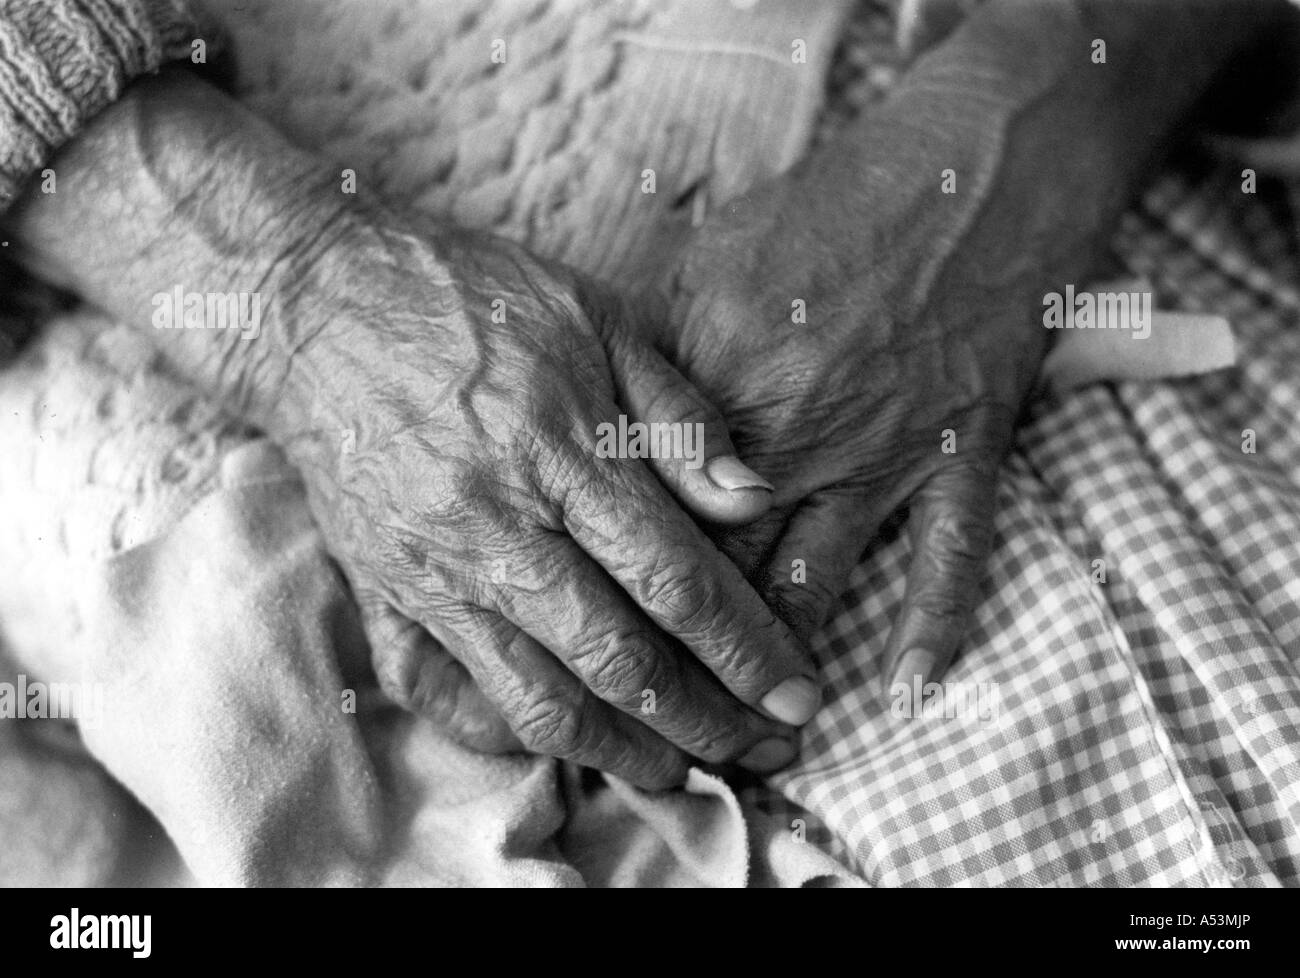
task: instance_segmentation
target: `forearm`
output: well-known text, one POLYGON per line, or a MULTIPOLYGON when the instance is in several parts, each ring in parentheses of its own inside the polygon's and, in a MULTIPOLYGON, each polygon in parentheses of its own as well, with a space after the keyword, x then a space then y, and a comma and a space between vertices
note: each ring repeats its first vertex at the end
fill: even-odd
POLYGON ((1260 40, 1270 21, 1286 14, 1288 5, 1214 0, 1081 0, 1053 3, 992 0, 955 39, 955 49, 919 69, 900 96, 911 106, 946 100, 953 130, 947 150, 965 161, 953 214, 965 237, 961 251, 967 260, 952 263, 934 293, 961 302, 961 282, 971 277, 1007 282, 1018 269, 1032 268, 1040 281, 1083 273, 1097 247, 1156 160, 1220 74, 1260 40))
MULTIPOLYGON (((777 216, 783 225, 798 219, 816 228, 829 253, 846 257, 863 283, 862 303, 887 315, 899 331, 916 333, 930 323, 977 320, 1014 323, 1025 343, 1046 344, 1047 330, 1028 333, 1045 291, 1087 274, 1107 233, 1157 156, 1219 73, 1287 13, 1287 4, 1142 0, 988 0, 949 40, 918 61, 885 103, 799 169, 777 216)), ((760 268, 754 281, 781 279, 760 268)))
POLYGON ((134 77, 156 70, 163 61, 186 55, 198 31, 182 0, 130 0, 109 4, 87 0, 0 0, 0 52, 4 52, 0 75, 0 208, 8 206, 24 179, 41 168, 57 148, 73 136, 87 120, 119 96, 124 85, 134 77))
POLYGON ((239 415, 266 427, 284 395, 293 357, 321 324, 330 291, 316 260, 323 249, 360 215, 344 204, 338 182, 321 162, 289 145, 277 132, 218 91, 178 70, 135 84, 121 100, 96 117, 55 159, 59 192, 48 195, 31 186, 5 218, 20 259, 42 275, 68 287, 123 322, 147 331, 161 352, 178 371, 239 415), (255 328, 183 328, 183 309, 168 309, 178 328, 157 328, 159 308, 178 288, 181 295, 257 295, 260 319, 255 328))

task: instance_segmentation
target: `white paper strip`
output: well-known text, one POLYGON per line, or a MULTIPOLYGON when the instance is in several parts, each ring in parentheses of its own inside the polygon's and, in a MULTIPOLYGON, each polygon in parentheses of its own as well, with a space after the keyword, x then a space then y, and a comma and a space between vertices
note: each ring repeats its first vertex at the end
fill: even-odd
POLYGON ((1044 362, 1040 382, 1058 393, 1101 380, 1151 380, 1196 375, 1232 366, 1236 361, 1236 348, 1230 325, 1224 316, 1152 311, 1148 329, 1137 330, 1130 306, 1126 322, 1114 319, 1115 304, 1103 301, 1103 295, 1149 293, 1149 283, 1128 280, 1090 289, 1095 316, 1089 328, 1072 328, 1057 330, 1057 341, 1044 362))

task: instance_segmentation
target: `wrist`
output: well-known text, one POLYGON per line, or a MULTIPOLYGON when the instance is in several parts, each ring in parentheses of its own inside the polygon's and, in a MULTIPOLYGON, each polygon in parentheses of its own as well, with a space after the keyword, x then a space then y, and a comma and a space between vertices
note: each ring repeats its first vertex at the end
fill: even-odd
POLYGON ((139 222, 148 239, 140 244, 145 279, 135 291, 159 299, 156 283, 169 282, 189 300, 201 295, 207 303, 238 298, 241 314, 238 330, 223 329, 208 306, 200 329, 188 320, 159 331, 156 313, 151 319, 153 337, 160 350, 188 377, 221 401, 227 410, 265 427, 285 394, 295 352, 306 346, 328 312, 318 293, 324 277, 321 260, 360 218, 339 193, 339 184, 314 157, 293 147, 272 127, 214 89, 180 72, 138 92, 134 136, 142 177, 159 189, 156 218, 139 222))
POLYGON ((177 69, 134 83, 124 97, 89 123, 54 159, 59 192, 47 195, 31 187, 7 217, 20 259, 39 274, 63 284, 124 323, 144 330, 173 368, 232 412, 259 424, 279 397, 294 350, 303 344, 317 317, 310 304, 317 257, 356 215, 339 197, 336 183, 312 157, 291 146, 267 124, 213 88, 177 69))
POLYGON ((978 309, 1001 310, 992 328, 1020 321, 1014 310, 1036 306, 1044 289, 1087 277, 1107 234, 1158 154, 1218 73, 1259 36, 1251 17, 1222 4, 1079 0, 1073 3, 1045 4, 1023 0, 988 0, 944 44, 916 63, 887 100, 802 172, 814 192, 848 205, 828 223, 836 254, 860 253, 863 226, 888 246, 856 264, 878 281, 885 307, 899 323, 968 322, 978 309))
MULTIPOLYGON (((295 252, 284 264, 291 271, 286 285, 272 289, 277 297, 265 322, 266 356, 254 357, 247 416, 279 442, 302 468, 312 468, 320 459, 337 460, 341 439, 383 440, 422 418, 384 411, 384 399, 371 396, 386 391, 403 405, 450 395, 428 384, 445 381, 452 386, 459 375, 459 357, 474 355, 474 340, 464 332, 469 320, 465 307, 476 287, 488 279, 478 267, 470 285, 463 269, 483 257, 456 230, 404 219, 384 211, 348 208, 309 244, 309 254, 295 252), (406 385, 415 376, 423 387, 414 391, 406 385)), ((489 300, 480 294, 475 298, 486 306, 489 300)))

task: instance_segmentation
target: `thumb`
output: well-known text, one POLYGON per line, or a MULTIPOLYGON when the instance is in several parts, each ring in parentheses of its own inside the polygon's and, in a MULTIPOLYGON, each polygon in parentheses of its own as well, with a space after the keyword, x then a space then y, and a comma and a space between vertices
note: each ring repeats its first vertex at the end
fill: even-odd
POLYGON ((629 414, 606 433, 631 446, 641 444, 640 454, 686 510, 702 519, 723 524, 748 523, 769 510, 774 486, 740 461, 721 415, 687 379, 669 364, 658 351, 636 338, 621 336, 608 343, 619 403, 629 414))

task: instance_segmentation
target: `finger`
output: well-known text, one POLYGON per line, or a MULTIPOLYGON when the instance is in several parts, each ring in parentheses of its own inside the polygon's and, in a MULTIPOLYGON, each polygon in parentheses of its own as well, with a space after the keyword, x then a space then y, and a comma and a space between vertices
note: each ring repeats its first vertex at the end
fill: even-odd
POLYGON ((888 503, 873 502, 863 491, 821 491, 810 497, 791 517, 759 579, 760 590, 767 604, 805 641, 824 623, 834 603, 847 586, 850 573, 889 512, 888 503))
POLYGON ((606 419, 604 431, 616 434, 615 444, 633 446, 641 436, 647 454, 641 455, 686 510, 705 520, 726 524, 747 523, 762 514, 771 504, 773 485, 740 461, 724 422, 714 407, 651 346, 623 333, 607 338, 618 403, 627 413, 624 419, 606 419))
POLYGON ((884 674, 891 684, 902 683, 911 689, 917 680, 922 684, 937 681, 947 669, 967 629, 992 546, 997 467, 968 464, 954 464, 937 472, 913 497, 908 523, 912 552, 903 605, 886 646, 884 674))
POLYGON ((736 762, 748 769, 765 774, 788 764, 797 755, 796 732, 755 712, 731 695, 707 669, 653 625, 624 592, 571 540, 558 534, 533 548, 536 566, 547 568, 538 587, 515 587, 502 595, 504 613, 553 652, 597 697, 643 723, 692 756, 711 763, 736 762))
POLYGON ((596 698, 533 637, 497 613, 458 602, 440 607, 426 625, 467 668, 479 687, 507 719, 516 736, 528 750, 605 771, 649 790, 661 790, 683 783, 688 769, 687 757, 652 730, 596 698))
POLYGON ((569 472, 586 463, 587 477, 580 487, 569 490, 560 502, 565 528, 578 544, 599 563, 656 625, 684 644, 737 698, 782 722, 798 726, 810 719, 821 702, 814 663, 791 631, 767 607, 737 569, 675 505, 649 471, 634 460, 598 460, 593 467, 589 458, 570 460, 569 472))
POLYGON ((798 504, 774 507, 752 522, 745 525, 707 528, 708 534, 720 551, 734 563, 746 579, 752 582, 760 582, 776 546, 798 506, 798 504))
POLYGON ((523 750, 521 744, 502 715, 481 692, 466 669, 420 625, 403 615, 382 599, 370 598, 362 606, 363 623, 371 646, 374 670, 381 689, 402 708, 427 718, 454 740, 472 749, 488 753, 501 753, 523 750))

